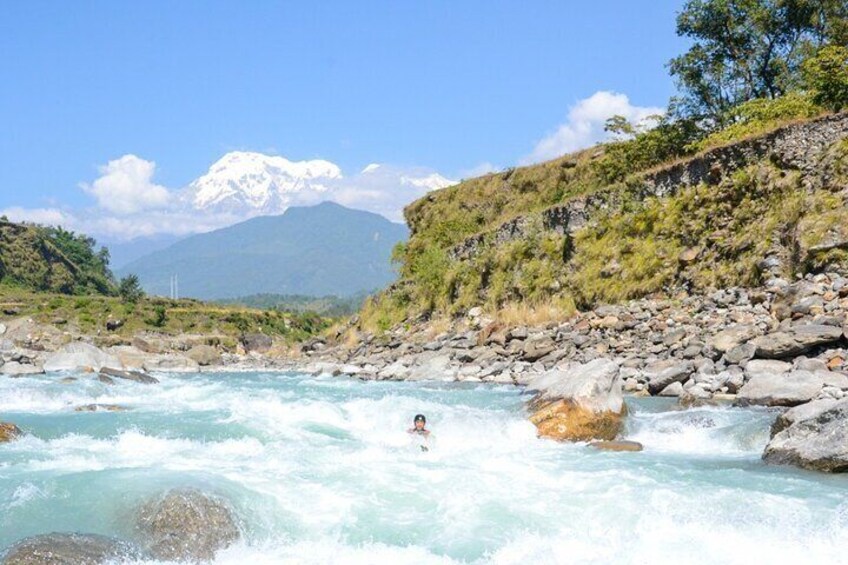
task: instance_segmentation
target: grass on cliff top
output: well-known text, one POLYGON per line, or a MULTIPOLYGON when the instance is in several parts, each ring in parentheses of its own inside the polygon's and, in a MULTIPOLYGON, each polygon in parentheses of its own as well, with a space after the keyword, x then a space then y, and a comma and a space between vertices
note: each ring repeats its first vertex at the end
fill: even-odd
POLYGON ((290 342, 300 341, 319 333, 329 326, 331 320, 311 313, 288 313, 275 310, 262 310, 205 303, 190 299, 173 300, 162 298, 145 298, 135 303, 124 303, 119 298, 99 295, 73 296, 51 293, 38 293, 18 288, 0 285, 0 312, 5 320, 27 315, 40 323, 51 324, 72 334, 105 335, 126 339, 142 331, 152 331, 173 335, 186 333, 223 336, 235 339, 246 333, 261 333, 290 342), (115 331, 108 331, 105 323, 110 320, 123 320, 123 325, 115 331))

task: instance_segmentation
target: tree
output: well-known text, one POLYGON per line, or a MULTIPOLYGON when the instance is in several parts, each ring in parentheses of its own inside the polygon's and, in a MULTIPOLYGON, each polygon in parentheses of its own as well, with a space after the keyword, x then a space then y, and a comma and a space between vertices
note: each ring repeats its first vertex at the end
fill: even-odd
POLYGON ((135 303, 145 296, 140 284, 138 276, 134 274, 130 274, 120 280, 118 291, 119 296, 124 303, 135 303))
POLYGON ((707 127, 718 128, 733 123, 729 111, 740 103, 757 98, 775 98, 800 85, 802 63, 822 45, 831 40, 842 40, 847 34, 848 4, 843 0, 688 0, 677 19, 677 34, 695 41, 689 50, 669 62, 670 71, 683 95, 676 106, 682 114, 702 121, 707 127))
POLYGON ((830 45, 821 49, 817 55, 806 61, 803 67, 804 77, 807 87, 812 92, 813 102, 833 111, 839 111, 844 108, 848 107, 848 48, 835 45, 830 45))

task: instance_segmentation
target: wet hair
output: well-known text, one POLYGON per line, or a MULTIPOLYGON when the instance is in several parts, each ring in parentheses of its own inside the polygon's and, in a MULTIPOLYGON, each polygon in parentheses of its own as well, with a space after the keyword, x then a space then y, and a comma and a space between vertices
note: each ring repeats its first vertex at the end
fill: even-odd
POLYGON ((414 423, 415 423, 419 421, 426 423, 426 417, 422 414, 417 414, 414 418, 414 423))

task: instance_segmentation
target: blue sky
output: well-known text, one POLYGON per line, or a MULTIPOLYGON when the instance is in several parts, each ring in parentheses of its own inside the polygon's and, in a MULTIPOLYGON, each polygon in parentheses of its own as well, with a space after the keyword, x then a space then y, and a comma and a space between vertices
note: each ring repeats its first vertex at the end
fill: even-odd
POLYGON ((238 149, 280 154, 292 159, 326 158, 349 172, 372 162, 428 167, 454 179, 491 166, 501 167, 532 160, 538 144, 568 122, 570 108, 599 91, 621 92, 636 107, 663 107, 674 88, 663 65, 686 46, 674 33, 674 19, 683 2, 667 0, 615 0, 539 2, 458 1, 332 2, 180 2, 3 2, 0 9, 0 207, 87 207, 94 201, 78 185, 96 180, 99 167, 128 153, 156 163, 154 182, 173 189, 184 186, 227 151, 238 149))

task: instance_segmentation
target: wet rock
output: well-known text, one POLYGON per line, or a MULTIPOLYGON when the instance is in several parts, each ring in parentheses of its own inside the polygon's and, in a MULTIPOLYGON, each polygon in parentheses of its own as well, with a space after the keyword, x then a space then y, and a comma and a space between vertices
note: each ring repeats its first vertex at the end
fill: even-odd
POLYGON ((82 342, 74 342, 64 346, 47 358, 44 364, 44 370, 49 372, 67 370, 99 370, 104 367, 116 368, 120 369, 124 366, 116 357, 107 353, 92 345, 82 342))
POLYGON ((219 365, 221 362, 221 356, 217 349, 208 345, 197 345, 188 350, 185 355, 196 362, 201 366, 206 366, 219 365))
POLYGON ((637 452, 643 450, 643 445, 640 443, 635 441, 621 440, 616 441, 604 441, 592 442, 588 444, 590 447, 601 450, 610 451, 616 451, 637 452))
POLYGON ((123 406, 112 404, 88 404, 86 405, 77 406, 73 411, 80 412, 89 412, 106 411, 113 412, 126 411, 129 409, 123 406))
POLYGON ((778 427, 766 447, 763 456, 765 462, 773 464, 790 464, 813 470, 828 472, 848 472, 848 398, 832 403, 820 401, 806 407, 800 407, 782 424, 790 424, 778 427))
POLYGON ((135 545, 125 541, 100 535, 71 533, 51 533, 23 539, 10 547, 3 556, 2 565, 96 565, 140 560, 146 557, 135 545))
POLYGON ((133 381, 144 384, 155 384, 159 383, 159 380, 145 373, 137 371, 128 371, 106 368, 100 369, 100 375, 115 378, 133 381))
POLYGON ((536 425, 540 436, 558 440, 585 441, 596 439, 613 440, 620 431, 626 410, 622 395, 622 388, 618 365, 610 359, 595 359, 585 364, 572 366, 544 373, 530 382, 527 390, 536 394, 529 404, 531 412, 530 420, 536 425))
POLYGON ((240 538, 240 532, 231 509, 221 500, 194 489, 181 489, 170 491, 160 498, 144 504, 139 510, 136 523, 138 530, 146 548, 155 559, 169 561, 190 561, 213 560, 216 552, 227 547, 240 538))
POLYGON ((21 429, 14 424, 6 422, 0 422, 0 443, 11 441, 19 437, 24 434, 21 429))
POLYGON ((114 379, 108 376, 103 374, 99 374, 98 377, 98 381, 105 384, 110 385, 114 385, 115 383, 114 379))
POLYGON ((805 371, 796 371, 782 374, 758 374, 751 378, 738 392, 736 404, 742 406, 756 405, 771 406, 795 406, 808 402, 817 396, 824 386, 824 382, 818 374, 805 371))

